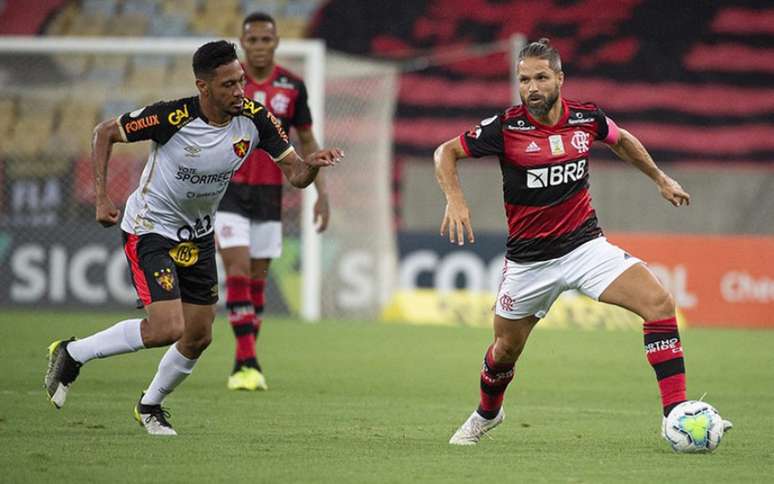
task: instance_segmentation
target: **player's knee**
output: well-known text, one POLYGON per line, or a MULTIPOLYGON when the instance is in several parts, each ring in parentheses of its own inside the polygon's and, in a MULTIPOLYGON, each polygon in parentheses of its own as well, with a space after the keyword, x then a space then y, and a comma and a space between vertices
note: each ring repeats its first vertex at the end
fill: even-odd
POLYGON ((242 261, 239 261, 226 265, 225 269, 226 271, 227 277, 250 277, 250 266, 242 261))
POLYGON ((498 338, 495 347, 494 356, 496 363, 512 363, 517 360, 523 350, 525 341, 518 338, 498 338))
POLYGON ((162 344, 166 345, 171 344, 179 340, 182 336, 184 331, 185 325, 182 315, 170 314, 165 317, 163 321, 159 321, 158 327, 159 329, 158 334, 162 344))
POLYGON ((193 356, 194 358, 198 358, 206 349, 210 344, 212 340, 211 333, 202 333, 198 334, 193 334, 185 335, 178 343, 178 345, 182 346, 186 353, 193 356))
POLYGON ((650 296, 649 304, 652 314, 648 319, 653 320, 668 318, 674 316, 676 309, 674 298, 667 290, 663 290, 650 296))
POLYGON ((211 334, 207 334, 199 337, 195 340, 194 339, 193 347, 201 353, 212 343, 212 338, 211 334))
POLYGON ((184 320, 181 314, 171 313, 169 314, 155 314, 145 320, 142 329, 143 342, 146 348, 162 346, 166 346, 175 342, 181 338, 185 327, 184 320))

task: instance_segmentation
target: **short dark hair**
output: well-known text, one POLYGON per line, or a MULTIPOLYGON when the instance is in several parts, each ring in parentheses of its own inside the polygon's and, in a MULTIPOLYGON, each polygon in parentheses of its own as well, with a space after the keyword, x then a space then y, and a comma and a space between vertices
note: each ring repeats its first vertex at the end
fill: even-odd
POLYGON ((562 71, 561 59, 558 51, 554 47, 550 45, 550 40, 547 38, 542 38, 537 41, 532 42, 525 46, 520 52, 518 58, 519 63, 523 59, 531 57, 542 59, 549 61, 549 67, 554 71, 558 73, 562 71))
POLYGON ((194 54, 192 63, 194 74, 197 79, 209 79, 217 68, 238 59, 235 44, 224 40, 220 40, 207 43, 198 48, 194 54))
POLYGON ((245 17, 242 23, 242 28, 249 23, 258 22, 268 22, 272 24, 276 29, 276 23, 273 17, 267 13, 261 12, 253 12, 245 17))

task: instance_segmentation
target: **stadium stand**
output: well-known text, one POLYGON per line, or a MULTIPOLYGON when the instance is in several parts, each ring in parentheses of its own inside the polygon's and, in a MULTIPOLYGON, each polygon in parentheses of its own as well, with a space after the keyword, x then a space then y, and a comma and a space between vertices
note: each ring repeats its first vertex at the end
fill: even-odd
MULTIPOLYGON (((41 88, 35 92, 44 96, 33 99, 18 90, 0 96, 0 133, 5 141, 0 147, 0 159, 5 159, 5 172, 30 174, 56 159, 56 166, 73 164, 73 199, 76 204, 88 203, 93 197, 87 166, 91 130, 98 121, 155 100, 158 95, 148 86, 187 85, 192 79, 190 59, 139 55, 129 58, 125 56, 63 54, 49 56, 50 60, 33 59, 26 67, 10 68, 6 74, 11 84, 32 83, 41 88), (59 102, 53 105, 45 99, 45 85, 67 79, 74 96, 80 96, 77 103, 59 102), (135 98, 101 99, 93 95, 92 85, 113 85, 117 92, 144 93, 135 98), (83 104, 84 93, 91 102, 83 104)), ((199 0, 108 0, 54 1, 32 0, 28 2, 10 2, 0 17, 0 35, 35 34, 47 36, 146 36, 157 37, 200 36, 234 37, 239 30, 241 21, 247 13, 262 9, 275 15, 284 38, 302 37, 309 19, 320 4, 320 0, 281 0, 271 1, 225 0, 214 2, 199 0)), ((142 144, 120 147, 129 167, 117 172, 114 184, 126 183, 126 175, 136 180, 146 148, 142 144)), ((113 186, 120 202, 129 193, 121 186, 113 186)))
MULTIPOLYGON (((421 55, 440 60, 445 52, 506 40, 514 33, 524 33, 530 40, 549 36, 562 53, 565 71, 571 80, 565 86, 564 95, 597 101, 617 122, 638 134, 657 160, 665 162, 712 163, 738 162, 767 163, 774 159, 774 48, 774 9, 769 1, 758 0, 702 2, 675 2, 663 0, 534 0, 514 3, 474 0, 419 1, 401 4, 373 2, 365 6, 356 0, 331 0, 320 10, 311 29, 313 36, 325 38, 331 49, 395 60, 411 67, 411 59, 421 55)), ((439 143, 460 133, 461 128, 512 103, 507 54, 501 52, 483 56, 474 56, 452 63, 440 63, 403 74, 395 123, 396 187, 399 191, 402 162, 408 159, 430 160, 428 155, 439 143)), ((592 153, 595 160, 613 160, 610 151, 598 148, 592 153)))

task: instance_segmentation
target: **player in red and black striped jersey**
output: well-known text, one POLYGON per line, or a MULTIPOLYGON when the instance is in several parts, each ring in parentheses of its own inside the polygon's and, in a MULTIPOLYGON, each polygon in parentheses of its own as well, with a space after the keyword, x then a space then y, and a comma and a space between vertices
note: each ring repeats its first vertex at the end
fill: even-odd
POLYGON ((503 178, 504 201, 509 231, 503 281, 499 290, 494 320, 494 342, 486 352, 480 376, 480 405, 450 439, 451 444, 469 445, 477 443, 482 435, 503 421, 502 403, 506 387, 514 376, 514 366, 534 325, 545 315, 556 298, 565 290, 575 289, 598 300, 626 308, 644 318, 645 350, 658 379, 664 415, 686 398, 683 354, 678 332, 673 298, 641 261, 606 241, 598 224, 589 193, 589 150, 593 141, 603 141, 622 159, 631 163, 654 181, 665 199, 677 207, 689 203, 690 198, 680 185, 659 169, 641 143, 629 132, 620 128, 595 104, 566 100, 560 96, 564 79, 559 54, 545 38, 527 45, 521 52, 517 69, 522 104, 483 120, 471 130, 441 145, 435 152, 436 175, 448 202, 441 227, 441 234, 448 232, 450 242, 463 245, 465 238, 474 241, 470 214, 457 175, 456 164, 459 159, 491 155, 499 157, 503 178))
MULTIPOLYGON (((256 342, 262 322, 266 281, 271 260, 280 256, 282 248, 282 173, 264 150, 256 150, 235 174, 220 204, 215 221, 215 230, 226 273, 226 302, 229 313, 229 320, 236 338, 235 362, 227 387, 236 390, 267 390, 267 384, 256 354, 256 342)), ((281 123, 287 134, 293 126, 299 139, 301 152, 304 156, 320 149, 312 132, 312 119, 307 99, 307 92, 303 80, 275 63, 274 56, 279 40, 274 19, 265 13, 253 13, 244 18, 240 41, 245 54, 243 66, 246 75, 245 96, 266 106, 281 123)), ((318 231, 323 231, 327 226, 330 214, 324 178, 318 175, 315 181, 317 200, 314 207, 314 215, 318 231)))

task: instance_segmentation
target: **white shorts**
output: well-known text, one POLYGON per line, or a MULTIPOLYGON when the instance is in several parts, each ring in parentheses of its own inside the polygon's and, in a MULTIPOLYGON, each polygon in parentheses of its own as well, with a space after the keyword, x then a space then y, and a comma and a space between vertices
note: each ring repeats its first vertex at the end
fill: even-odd
POLYGON ((250 257, 254 259, 272 259, 280 257, 282 252, 282 226, 280 221, 252 221, 248 218, 232 212, 216 212, 214 228, 218 247, 224 249, 236 247, 249 247, 250 257))
POLYGON ((641 261, 608 242, 606 238, 599 237, 582 245, 560 258, 544 261, 525 263, 517 263, 506 259, 503 271, 503 277, 498 294, 495 309, 496 314, 506 319, 519 319, 534 315, 539 318, 543 318, 559 295, 564 291, 574 289, 596 300, 612 282, 626 270, 641 261))

